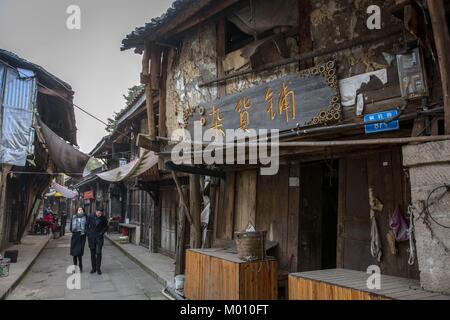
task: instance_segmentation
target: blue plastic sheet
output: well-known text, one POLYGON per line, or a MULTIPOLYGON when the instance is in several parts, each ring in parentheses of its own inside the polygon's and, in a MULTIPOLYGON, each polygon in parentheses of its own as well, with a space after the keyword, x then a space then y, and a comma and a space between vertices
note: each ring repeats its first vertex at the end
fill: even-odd
POLYGON ((0 102, 1 104, 1 116, 0 157, 0 163, 18 166, 25 166, 27 157, 30 152, 34 139, 34 132, 32 128, 34 107, 36 100, 36 81, 35 74, 31 71, 23 69, 15 69, 4 66, 0 64, 1 86, 0 102))

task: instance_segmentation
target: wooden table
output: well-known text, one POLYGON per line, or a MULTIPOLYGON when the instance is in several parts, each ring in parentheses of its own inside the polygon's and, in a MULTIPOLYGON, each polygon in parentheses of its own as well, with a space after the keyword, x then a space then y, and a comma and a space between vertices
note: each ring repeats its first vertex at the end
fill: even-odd
POLYGON ((247 262, 242 260, 234 253, 221 249, 192 249, 187 251, 186 256, 186 266, 184 292, 185 297, 192 300, 273 300, 277 299, 277 261, 271 257, 263 261, 247 262))
POLYGON ((432 293, 421 289, 419 281, 412 279, 382 275, 380 279, 381 289, 369 289, 366 282, 371 275, 364 272, 344 269, 331 269, 291 274, 289 276, 289 300, 407 300, 430 299, 441 299, 450 300, 450 296, 446 296, 436 293, 432 293))

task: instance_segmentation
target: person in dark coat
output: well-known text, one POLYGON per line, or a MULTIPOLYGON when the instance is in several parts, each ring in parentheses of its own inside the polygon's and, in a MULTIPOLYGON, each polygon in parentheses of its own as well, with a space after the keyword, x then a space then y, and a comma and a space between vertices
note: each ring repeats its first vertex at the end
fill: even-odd
POLYGON ((71 242, 70 253, 73 258, 74 265, 79 267, 81 273, 83 269, 82 258, 84 254, 84 250, 86 239, 86 230, 87 218, 84 209, 79 207, 76 215, 72 217, 70 225, 70 230, 72 233, 71 242))
POLYGON ((67 219, 67 214, 63 211, 61 214, 60 218, 61 224, 60 222, 61 226, 61 236, 64 236, 65 235, 65 231, 67 219))
POLYGON ((94 215, 90 215, 87 220, 87 228, 88 242, 91 254, 91 262, 92 268, 91 273, 102 274, 101 270, 102 254, 102 250, 104 242, 104 235, 106 232, 108 227, 108 223, 106 217, 104 216, 103 209, 99 207, 94 215))

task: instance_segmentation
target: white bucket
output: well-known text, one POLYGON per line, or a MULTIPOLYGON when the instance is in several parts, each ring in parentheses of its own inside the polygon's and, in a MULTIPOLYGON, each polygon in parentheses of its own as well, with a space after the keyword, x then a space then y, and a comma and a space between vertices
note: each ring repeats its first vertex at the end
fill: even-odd
POLYGON ((184 282, 185 276, 183 275, 178 275, 176 276, 175 277, 175 289, 179 291, 182 291, 184 288, 184 282))

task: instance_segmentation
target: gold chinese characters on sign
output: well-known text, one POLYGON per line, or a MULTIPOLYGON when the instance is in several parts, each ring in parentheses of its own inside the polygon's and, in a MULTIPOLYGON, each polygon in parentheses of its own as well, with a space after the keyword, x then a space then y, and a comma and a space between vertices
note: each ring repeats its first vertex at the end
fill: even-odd
MULTIPOLYGON (((296 118, 295 103, 295 92, 289 89, 288 85, 283 81, 281 85, 278 97, 278 113, 281 117, 285 111, 285 118, 287 124, 290 118, 294 119, 296 118)), ((275 120, 276 114, 273 109, 274 101, 274 95, 272 89, 268 88, 265 93, 265 98, 267 105, 266 112, 268 113, 271 120, 275 120)))
POLYGON ((217 133, 222 134, 224 134, 223 127, 223 117, 219 108, 215 106, 212 108, 212 112, 209 114, 212 118, 212 122, 211 129, 214 129, 217 133))
POLYGON ((300 72, 294 75, 287 75, 283 77, 236 93, 219 99, 207 106, 201 106, 188 108, 183 112, 184 128, 188 128, 195 121, 199 121, 201 126, 215 130, 218 134, 224 134, 224 129, 239 129, 246 132, 252 128, 276 128, 280 130, 285 130, 307 126, 328 125, 340 121, 342 116, 342 108, 340 102, 340 96, 336 74, 336 66, 334 61, 328 62, 300 72))
POLYGON ((245 97, 243 98, 238 100, 235 107, 235 111, 239 113, 240 121, 239 119, 240 125, 240 129, 244 131, 246 131, 250 122, 250 117, 249 110, 251 106, 251 104, 249 98, 245 97))

